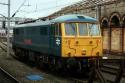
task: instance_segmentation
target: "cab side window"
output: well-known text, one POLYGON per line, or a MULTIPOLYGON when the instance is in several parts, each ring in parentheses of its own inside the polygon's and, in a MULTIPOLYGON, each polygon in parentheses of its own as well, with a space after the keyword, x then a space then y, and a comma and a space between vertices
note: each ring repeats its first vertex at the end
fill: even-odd
POLYGON ((57 36, 61 36, 61 28, 60 24, 55 24, 55 35, 57 36))
POLYGON ((51 27, 50 31, 51 29, 51 35, 56 36, 61 36, 61 29, 60 24, 52 24, 51 27))
POLYGON ((55 28, 53 23, 50 28, 50 35, 53 36, 55 35, 55 28))

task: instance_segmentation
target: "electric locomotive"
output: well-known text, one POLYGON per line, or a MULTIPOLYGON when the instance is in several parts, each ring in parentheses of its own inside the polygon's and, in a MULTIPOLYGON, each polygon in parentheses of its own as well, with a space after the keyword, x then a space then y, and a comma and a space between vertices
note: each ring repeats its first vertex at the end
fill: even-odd
POLYGON ((61 16, 51 20, 45 21, 41 21, 32 23, 28 23, 24 24, 16 25, 13 30, 13 42, 12 44, 15 55, 19 56, 19 57, 28 60, 26 59, 40 63, 45 63, 51 66, 53 65, 58 67, 62 67, 71 68, 72 66, 77 68, 80 69, 86 66, 82 66, 84 65, 88 65, 88 60, 94 58, 101 57, 102 55, 102 39, 101 32, 99 24, 97 20, 91 17, 90 17, 83 15, 74 14, 70 15, 67 15, 61 16))

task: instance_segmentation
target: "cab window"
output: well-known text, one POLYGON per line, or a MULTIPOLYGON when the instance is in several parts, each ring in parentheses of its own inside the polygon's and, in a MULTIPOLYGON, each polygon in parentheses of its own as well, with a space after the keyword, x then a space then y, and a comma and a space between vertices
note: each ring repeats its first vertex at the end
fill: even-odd
POLYGON ((61 29, 60 24, 55 24, 55 35, 57 36, 61 36, 61 29))
POLYGON ((87 23, 78 23, 78 28, 80 37, 81 36, 87 36, 88 34, 87 23))
POLYGON ((98 24, 88 24, 89 28, 89 30, 90 34, 89 32, 90 36, 99 36, 100 35, 100 31, 99 26, 98 24))
POLYGON ((77 34, 77 30, 76 23, 65 23, 65 35, 72 36, 73 36, 77 34))
POLYGON ((61 36, 61 29, 60 24, 52 24, 51 27, 51 35, 56 36, 61 36))
POLYGON ((51 37, 52 36, 56 35, 55 34, 55 29, 54 24, 52 24, 50 30, 51 37))

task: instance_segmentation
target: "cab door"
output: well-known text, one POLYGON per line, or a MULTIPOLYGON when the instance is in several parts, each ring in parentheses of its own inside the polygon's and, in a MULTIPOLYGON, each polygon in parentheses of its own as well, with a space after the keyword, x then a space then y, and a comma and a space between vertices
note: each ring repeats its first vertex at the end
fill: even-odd
POLYGON ((60 24, 56 23, 57 24, 52 24, 50 30, 50 53, 55 56, 60 56, 61 52, 61 29, 60 24))

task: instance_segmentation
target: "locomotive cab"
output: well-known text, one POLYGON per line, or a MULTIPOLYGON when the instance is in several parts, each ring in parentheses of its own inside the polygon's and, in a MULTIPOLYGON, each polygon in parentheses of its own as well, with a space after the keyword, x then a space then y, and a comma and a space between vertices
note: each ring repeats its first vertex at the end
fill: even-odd
POLYGON ((70 22, 66 23, 63 23, 61 24, 62 30, 62 57, 93 57, 102 56, 102 40, 101 33, 100 29, 99 24, 94 22, 95 23, 79 22, 70 22))

